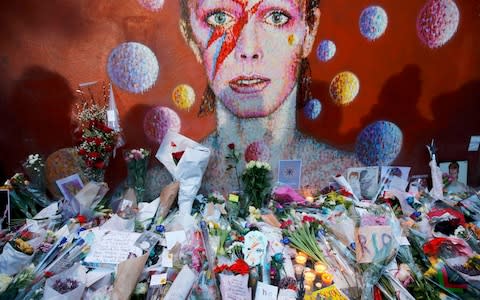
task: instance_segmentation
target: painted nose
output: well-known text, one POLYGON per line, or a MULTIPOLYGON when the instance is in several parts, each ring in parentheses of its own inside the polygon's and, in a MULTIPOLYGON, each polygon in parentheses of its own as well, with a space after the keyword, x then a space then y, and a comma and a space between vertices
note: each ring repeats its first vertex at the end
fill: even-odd
POLYGON ((255 23, 253 20, 250 20, 244 27, 239 36, 236 47, 236 51, 235 55, 237 60, 246 61, 258 61, 263 57, 263 53, 259 42, 258 41, 258 37, 256 32, 255 23))

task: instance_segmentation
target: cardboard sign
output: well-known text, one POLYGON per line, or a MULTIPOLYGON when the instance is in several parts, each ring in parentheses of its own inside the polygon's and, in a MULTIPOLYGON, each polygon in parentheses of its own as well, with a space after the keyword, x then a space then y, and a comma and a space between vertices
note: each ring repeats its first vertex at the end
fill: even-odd
POLYGON ((392 228, 389 226, 364 226, 358 228, 356 236, 356 257, 358 263, 370 263, 373 261, 380 261, 388 257, 394 244, 392 234, 392 228))

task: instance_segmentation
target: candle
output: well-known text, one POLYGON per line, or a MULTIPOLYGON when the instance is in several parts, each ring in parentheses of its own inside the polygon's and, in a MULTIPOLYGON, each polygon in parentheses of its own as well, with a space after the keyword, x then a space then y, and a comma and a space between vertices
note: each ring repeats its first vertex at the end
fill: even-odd
POLYGON ((322 283, 318 282, 314 284, 316 285, 315 286, 317 290, 320 290, 322 287, 322 283))
POLYGON ((307 196, 306 199, 308 202, 312 203, 314 200, 315 199, 311 196, 307 196))
POLYGON ((328 273, 324 273, 321 275, 321 279, 323 283, 323 284, 327 286, 332 284, 333 280, 333 275, 332 275, 328 273))
POLYGON ((311 293, 312 291, 312 286, 307 284, 305 285, 304 286, 305 294, 307 294, 307 295, 311 293))
POLYGON ((318 275, 320 275, 326 271, 327 270, 327 266, 322 262, 319 262, 315 263, 314 267, 315 271, 318 275))
POLYGON ((315 280, 316 275, 315 274, 315 273, 311 271, 308 271, 304 273, 304 279, 307 284, 312 285, 314 280, 315 280))
POLYGON ((300 264, 295 264, 294 267, 295 276, 297 279, 301 278, 302 275, 304 271, 304 266, 300 264))
POLYGON ((304 256, 299 254, 299 256, 298 254, 295 258, 295 262, 298 264, 305 265, 307 260, 307 257, 304 256))

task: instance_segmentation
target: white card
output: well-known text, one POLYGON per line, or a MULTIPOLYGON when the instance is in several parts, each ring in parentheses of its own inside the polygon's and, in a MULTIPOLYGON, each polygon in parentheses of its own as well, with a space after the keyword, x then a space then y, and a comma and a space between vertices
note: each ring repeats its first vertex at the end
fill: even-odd
POLYGON ((182 231, 177 231, 167 232, 165 233, 165 237, 167 245, 167 249, 169 250, 173 248, 177 242, 181 244, 186 241, 186 236, 185 231, 181 230, 182 231))
POLYGON ((162 259, 161 263, 163 267, 172 268, 173 266, 173 256, 168 250, 164 250, 162 253, 161 259, 162 259))
POLYGON ((150 285, 151 286, 158 286, 166 284, 167 280, 167 273, 163 273, 161 274, 155 274, 151 276, 150 285))
POLYGON ((85 259, 85 263, 96 264, 110 264, 115 265, 127 259, 130 252, 134 252, 139 249, 135 245, 136 240, 140 237, 141 233, 116 231, 111 231, 106 233, 100 240, 95 242, 90 252, 85 259))
POLYGON ((277 300, 278 288, 277 286, 270 285, 260 281, 257 283, 257 287, 255 295, 255 300, 277 300))

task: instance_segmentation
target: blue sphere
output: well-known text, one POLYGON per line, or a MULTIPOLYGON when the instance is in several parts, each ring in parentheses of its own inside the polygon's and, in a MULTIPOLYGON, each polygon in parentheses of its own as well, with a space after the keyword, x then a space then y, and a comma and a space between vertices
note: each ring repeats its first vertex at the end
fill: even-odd
POLYGON ((388 23, 388 19, 387 15, 385 11, 382 7, 376 6, 370 6, 363 10, 360 16, 359 25, 361 34, 369 40, 373 40, 377 39, 382 36, 386 29, 388 23))
POLYGON ((324 62, 328 61, 333 58, 336 52, 336 46, 334 42, 330 40, 325 40, 321 41, 317 49, 317 56, 319 60, 324 62))
POLYGON ((308 101, 304 108, 304 113, 307 118, 311 120, 312 120, 316 119, 319 115, 322 109, 322 105, 320 101, 317 99, 312 99, 308 101))
POLYGON ((361 162, 369 166, 383 166, 391 164, 399 154, 402 147, 403 137, 402 131, 400 129, 396 124, 388 121, 378 121, 369 125, 358 135, 355 148, 356 155, 361 162))

